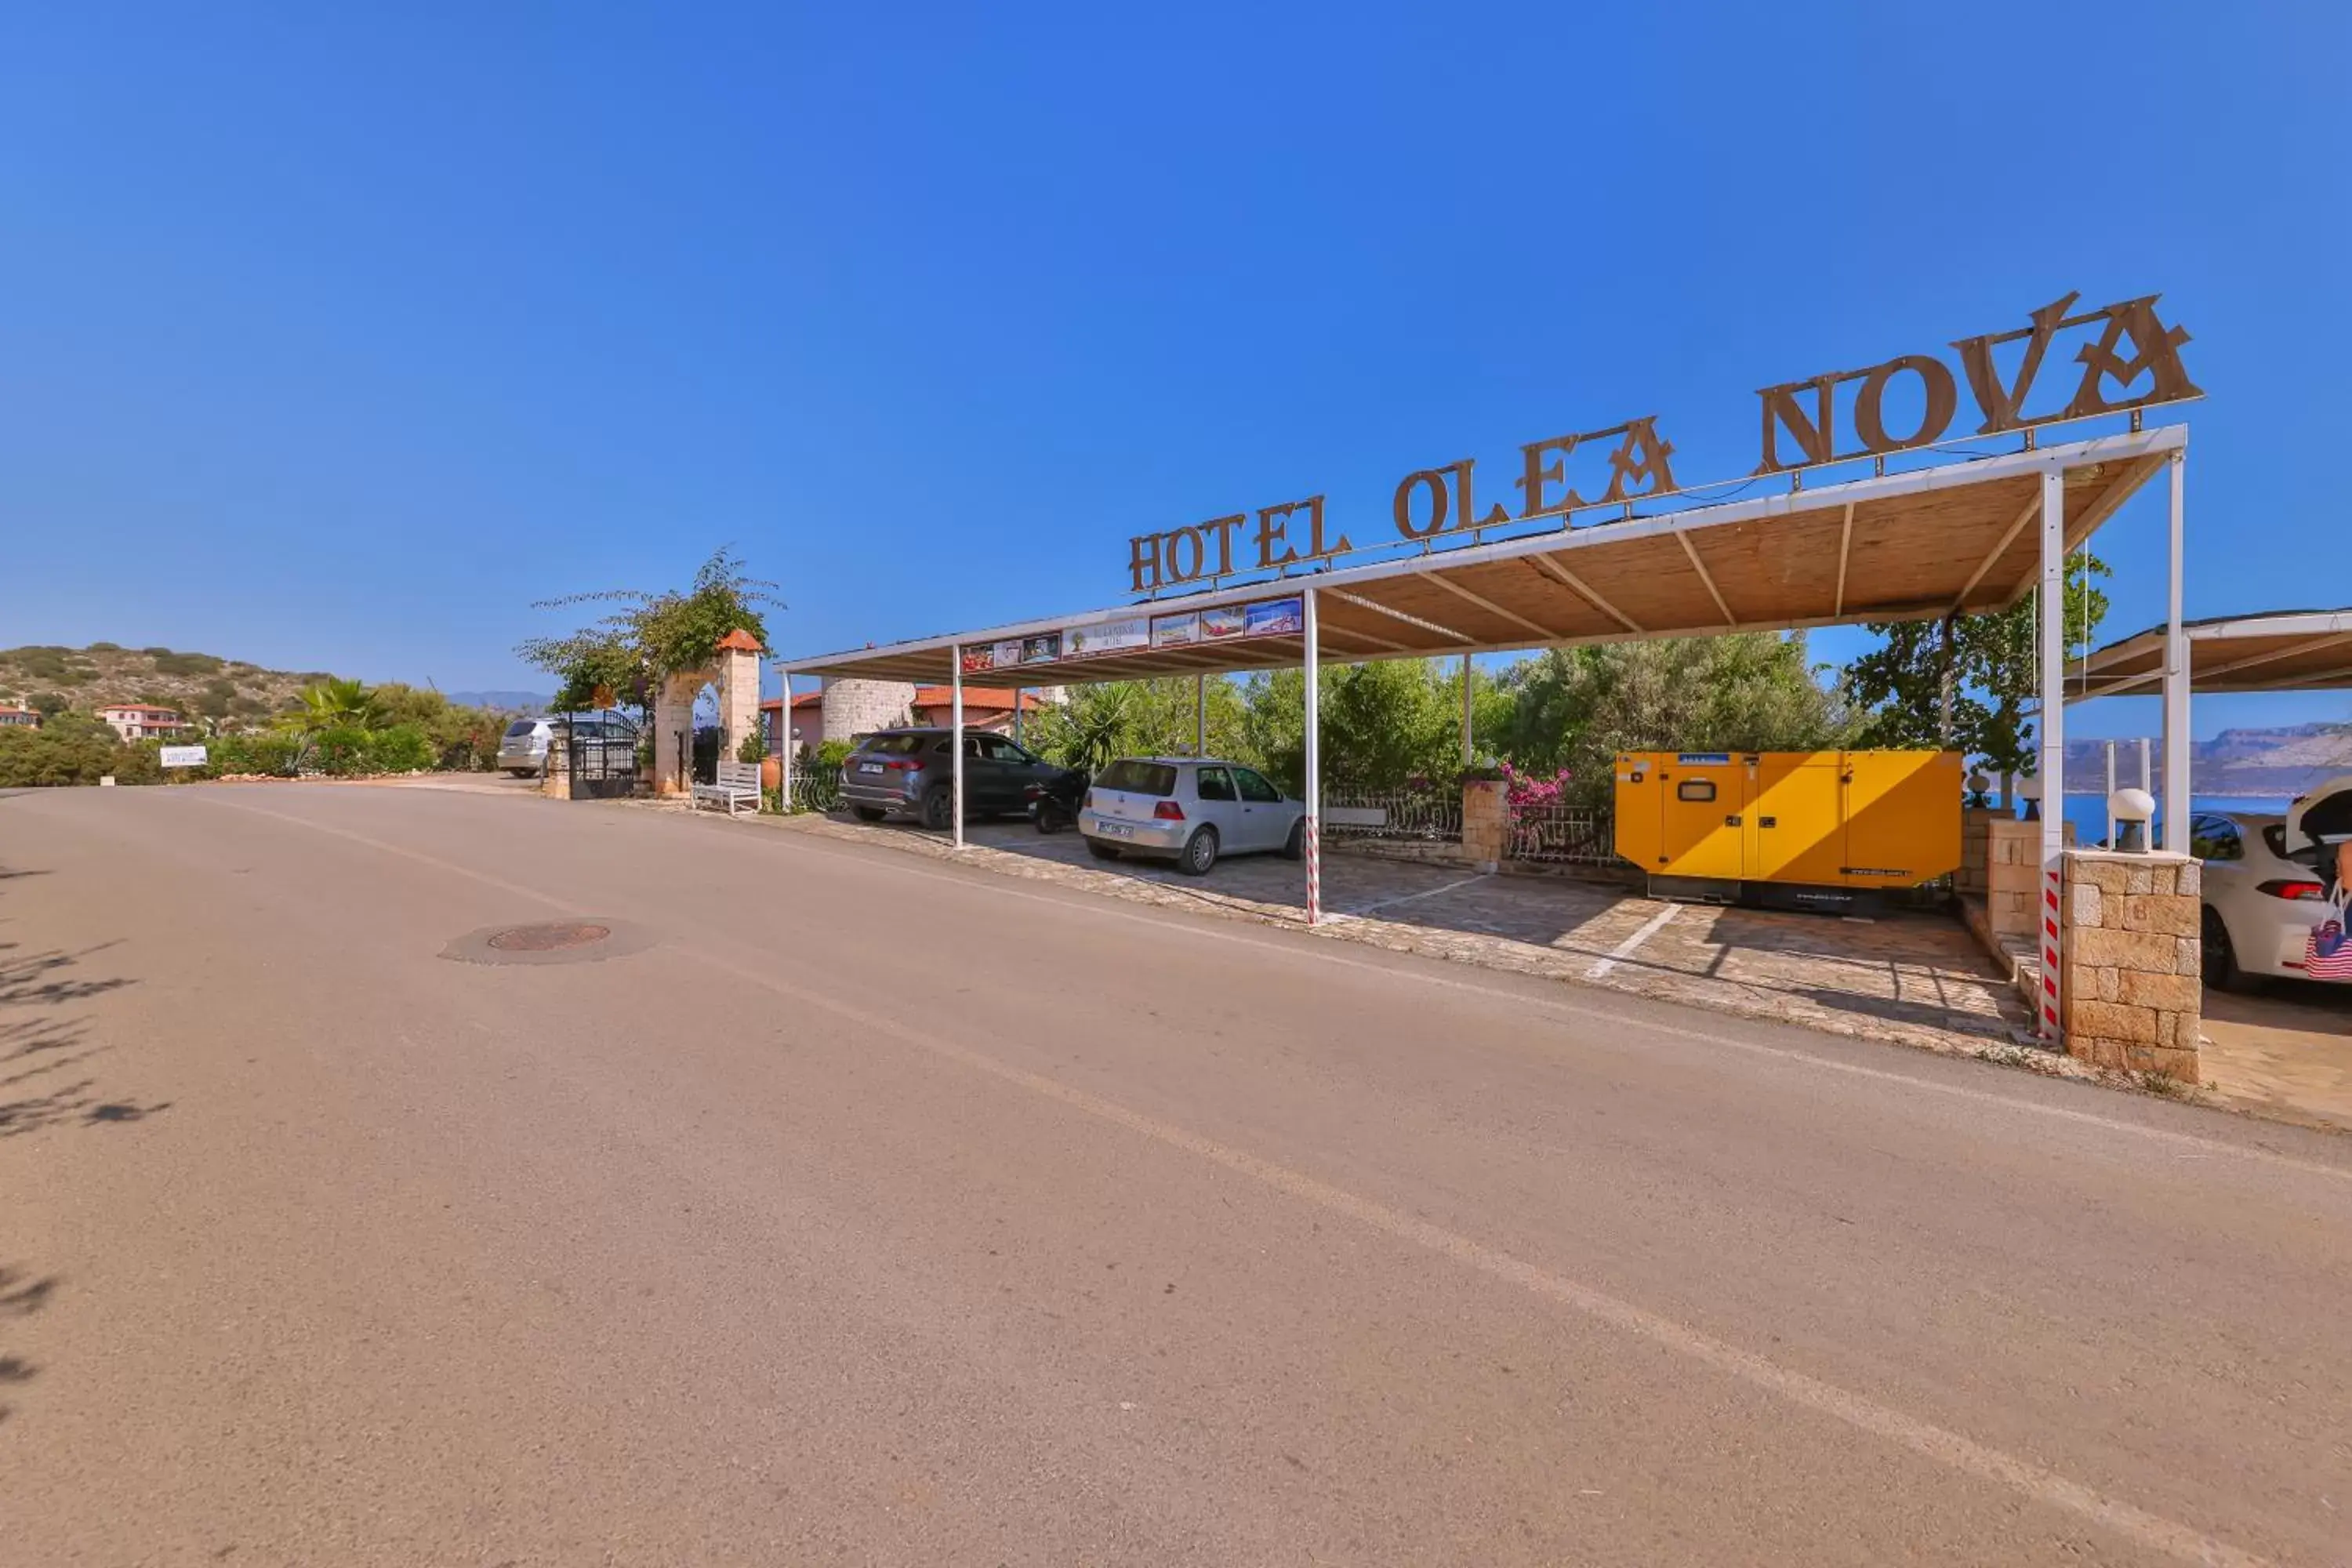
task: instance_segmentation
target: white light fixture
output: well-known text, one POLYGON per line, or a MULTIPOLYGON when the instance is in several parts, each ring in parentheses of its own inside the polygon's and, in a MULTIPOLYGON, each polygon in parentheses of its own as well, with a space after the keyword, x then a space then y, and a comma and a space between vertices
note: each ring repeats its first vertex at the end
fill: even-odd
POLYGON ((2148 849, 2148 825, 2154 815, 2156 803, 2149 792, 2135 787, 2126 787, 2116 791, 2108 797, 2108 809, 2116 825, 2116 849, 2124 852, 2147 853, 2148 849))
POLYGON ((2018 782, 2016 793, 2024 803, 2023 819, 2031 821, 2041 819, 2042 784, 2038 775, 2027 775, 2018 782))

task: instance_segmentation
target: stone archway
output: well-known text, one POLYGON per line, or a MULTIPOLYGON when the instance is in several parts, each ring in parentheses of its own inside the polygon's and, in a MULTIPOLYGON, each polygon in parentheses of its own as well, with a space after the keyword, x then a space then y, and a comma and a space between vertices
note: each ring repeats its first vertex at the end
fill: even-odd
POLYGON ((667 675, 662 679, 655 705, 655 792, 661 796, 685 796, 690 789, 695 703, 706 684, 717 687, 723 760, 732 760, 737 747, 759 726, 759 640, 740 627, 719 641, 712 664, 667 675))

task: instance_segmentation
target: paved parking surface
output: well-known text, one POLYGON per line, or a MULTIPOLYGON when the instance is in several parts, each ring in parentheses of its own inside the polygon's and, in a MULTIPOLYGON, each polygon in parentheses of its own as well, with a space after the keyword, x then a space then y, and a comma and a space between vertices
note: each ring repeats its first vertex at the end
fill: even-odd
MULTIPOLYGON (((1790 1022, 1842 1034, 1967 1052, 2012 1045, 2032 1022, 2015 991, 2000 981, 1958 922, 1937 914, 1901 914, 1868 921, 1674 904, 1635 896, 1606 884, 1551 877, 1493 875, 1394 859, 1340 848, 1324 857, 1324 902, 1333 933, 1375 945, 1790 1022)), ((1041 837, 1025 823, 988 823, 971 827, 964 857, 1007 874, 1051 880, 1153 904, 1202 907, 1278 924, 1304 924, 1303 869, 1270 855, 1224 860, 1206 878, 1190 878, 1161 863, 1095 861, 1076 832, 1041 837)), ((802 816, 785 826, 936 856, 951 853, 944 838, 907 826, 802 816)))
POLYGON ((2223 1098, 2256 1106, 2273 1113, 2352 1128, 2352 986, 2284 981, 2257 995, 2241 996, 2208 990, 2205 998, 2203 1067, 2207 1077, 2223 1098))

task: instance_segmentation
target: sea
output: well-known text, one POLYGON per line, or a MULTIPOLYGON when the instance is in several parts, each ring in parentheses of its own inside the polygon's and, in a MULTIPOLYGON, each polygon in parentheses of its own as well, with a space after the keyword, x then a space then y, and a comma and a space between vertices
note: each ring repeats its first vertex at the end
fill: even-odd
MULTIPOLYGON (((2108 832, 2105 793, 2070 791, 2064 798, 2064 817, 2075 826, 2077 843, 2090 847, 2103 844, 2108 832)), ((2190 801, 2197 811, 2284 815, 2290 805, 2288 796, 2242 796, 2193 795, 2190 801)), ((2158 822, 2162 820, 2162 802, 2158 797, 2158 822)))

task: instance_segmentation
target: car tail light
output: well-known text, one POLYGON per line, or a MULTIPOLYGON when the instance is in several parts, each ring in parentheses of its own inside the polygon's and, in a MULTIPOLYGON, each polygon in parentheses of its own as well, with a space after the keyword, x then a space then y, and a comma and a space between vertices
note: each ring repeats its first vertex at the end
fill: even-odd
POLYGON ((1154 819, 1172 821, 1181 821, 1186 818, 1180 804, 1172 799, 1164 799, 1156 804, 1154 809, 1154 819))
POLYGON ((2279 879, 2266 880, 2258 885, 2257 891, 2276 898, 2292 900, 2320 900, 2326 896, 2323 885, 2316 881, 2279 879))
POLYGON ((887 773, 902 773, 914 771, 919 765, 914 760, 902 758, 886 760, 884 766, 887 773))
POLYGON ((1087 792, 1084 803, 1085 808, 1091 811, 1099 809, 1095 793, 1091 789, 1087 792))

